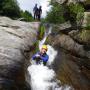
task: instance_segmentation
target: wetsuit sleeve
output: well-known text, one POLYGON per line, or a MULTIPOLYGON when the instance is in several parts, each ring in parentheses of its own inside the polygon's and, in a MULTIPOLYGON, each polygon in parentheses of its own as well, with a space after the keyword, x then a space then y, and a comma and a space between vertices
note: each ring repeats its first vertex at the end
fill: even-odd
POLYGON ((34 61, 36 59, 36 55, 39 53, 37 53, 33 55, 32 58, 34 61))
POLYGON ((32 56, 32 59, 35 60, 37 58, 41 58, 36 56, 39 55, 39 52, 38 52, 32 56))
POLYGON ((49 56, 47 54, 45 57, 41 56, 40 58, 45 62, 47 62, 49 58, 49 56))
POLYGON ((32 56, 33 61, 35 58, 36 58, 36 54, 32 56))

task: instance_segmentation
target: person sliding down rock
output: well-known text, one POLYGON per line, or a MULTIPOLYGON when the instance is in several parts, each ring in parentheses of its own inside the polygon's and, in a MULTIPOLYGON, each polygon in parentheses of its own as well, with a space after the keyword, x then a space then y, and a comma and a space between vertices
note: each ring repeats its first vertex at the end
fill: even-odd
POLYGON ((36 64, 40 64, 42 61, 44 66, 45 65, 46 65, 49 58, 49 57, 46 52, 47 52, 48 48, 47 49, 47 45, 43 45, 40 51, 38 52, 34 55, 32 57, 33 60, 36 60, 36 64))

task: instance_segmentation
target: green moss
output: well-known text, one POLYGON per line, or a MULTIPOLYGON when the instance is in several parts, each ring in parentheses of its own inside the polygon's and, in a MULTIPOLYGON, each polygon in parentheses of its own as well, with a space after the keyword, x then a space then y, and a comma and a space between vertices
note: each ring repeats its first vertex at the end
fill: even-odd
POLYGON ((85 26, 84 29, 86 30, 90 30, 90 14, 88 14, 87 19, 86 18, 87 22, 86 28, 85 26))
POLYGON ((42 23, 39 28, 38 36, 38 40, 35 42, 33 46, 34 46, 33 53, 35 53, 39 51, 39 41, 42 40, 43 37, 45 32, 45 27, 42 23))
POLYGON ((85 4, 90 4, 90 0, 86 0, 85 4))
POLYGON ((81 39, 86 42, 89 42, 90 40, 90 30, 81 30, 83 31, 79 34, 81 39))
POLYGON ((50 41, 48 36, 46 39, 46 44, 50 41))
POLYGON ((86 30, 90 30, 90 24, 88 25, 82 29, 86 30))
POLYGON ((84 27, 83 26, 83 30, 90 30, 90 13, 88 13, 88 16, 87 14, 85 21, 86 19, 86 23, 84 27))
POLYGON ((39 33, 38 38, 40 41, 43 37, 45 32, 45 26, 41 24, 40 28, 39 29, 39 33))
POLYGON ((35 52, 39 51, 39 40, 35 42, 33 46, 34 46, 34 48, 33 53, 37 53, 35 52))

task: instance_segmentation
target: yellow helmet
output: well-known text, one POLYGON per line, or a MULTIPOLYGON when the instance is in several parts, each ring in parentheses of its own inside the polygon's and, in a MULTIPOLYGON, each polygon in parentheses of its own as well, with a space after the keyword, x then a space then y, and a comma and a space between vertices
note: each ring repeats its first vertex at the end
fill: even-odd
POLYGON ((47 45, 43 45, 42 47, 43 49, 48 50, 48 49, 47 45))

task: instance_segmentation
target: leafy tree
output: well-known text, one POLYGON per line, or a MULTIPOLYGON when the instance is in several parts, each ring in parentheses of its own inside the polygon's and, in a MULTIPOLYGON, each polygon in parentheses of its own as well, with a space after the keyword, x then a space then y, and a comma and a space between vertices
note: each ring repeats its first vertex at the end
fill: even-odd
POLYGON ((64 11, 63 13, 64 9, 63 6, 58 4, 59 3, 55 3, 55 5, 54 3, 51 9, 47 14, 46 21, 50 22, 51 23, 61 23, 65 22, 64 15, 64 11))
POLYGON ((20 10, 17 0, 0 0, 0 14, 6 16, 13 18, 16 17, 20 17, 20 10))
POLYGON ((73 23, 74 22, 76 21, 77 25, 80 26, 82 25, 82 23, 84 15, 84 7, 80 4, 78 3, 74 4, 72 3, 68 6, 70 15, 70 21, 71 19, 73 23))
POLYGON ((81 3, 77 3, 75 4, 71 3, 70 5, 66 5, 66 4, 61 5, 55 2, 52 2, 52 0, 51 1, 50 3, 52 6, 51 10, 47 13, 46 21, 50 22, 51 23, 62 23, 66 21, 70 21, 73 27, 74 26, 77 27, 75 26, 79 27, 83 24, 82 23, 84 15, 84 7, 81 3))

